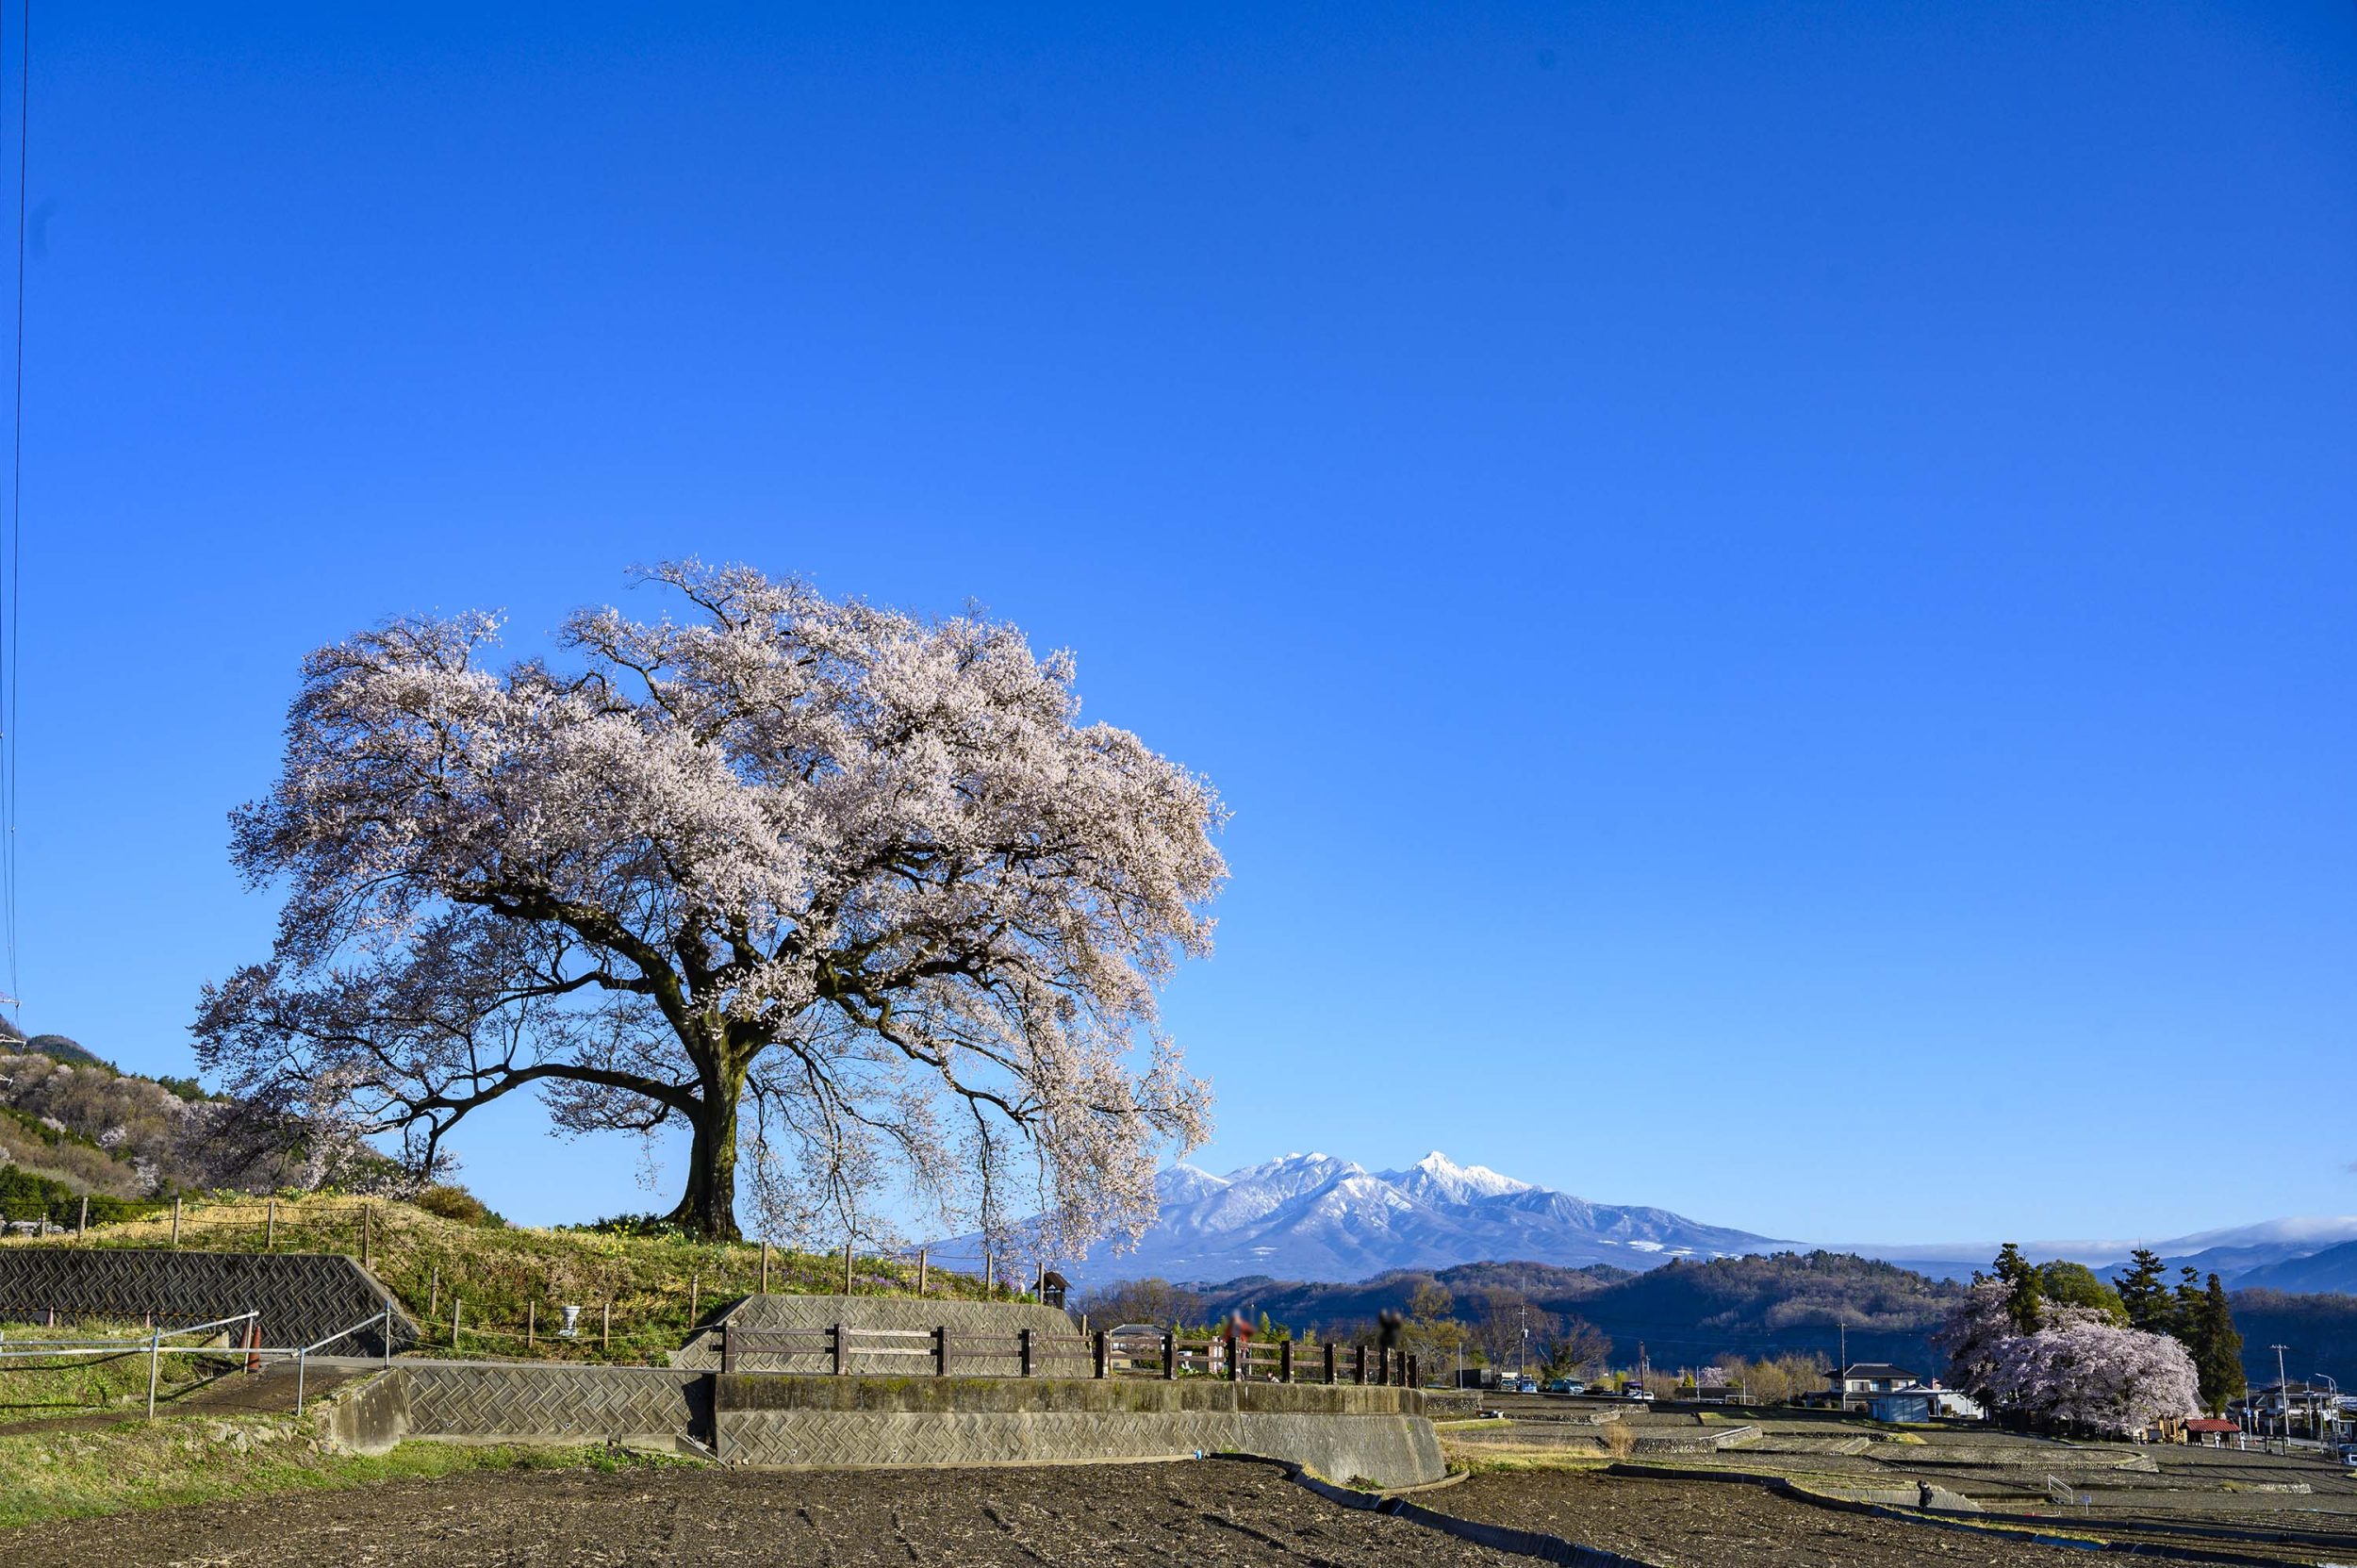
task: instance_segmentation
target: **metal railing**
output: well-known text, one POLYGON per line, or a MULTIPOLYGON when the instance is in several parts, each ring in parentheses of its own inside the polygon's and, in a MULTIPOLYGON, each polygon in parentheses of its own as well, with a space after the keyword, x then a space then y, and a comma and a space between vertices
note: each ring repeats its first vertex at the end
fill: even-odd
POLYGON ((296 1362, 295 1414, 305 1410, 309 1358, 329 1345, 378 1327, 379 1364, 389 1365, 392 1353, 392 1307, 389 1300, 382 1310, 305 1345, 269 1346, 259 1344, 257 1309, 216 1320, 169 1329, 157 1325, 138 1339, 48 1340, 9 1342, 0 1334, 0 1373, 12 1362, 145 1353, 149 1360, 145 1418, 155 1417, 163 1355, 243 1359, 246 1372, 258 1372, 267 1359, 292 1360, 296 1362), (238 1324, 245 1328, 243 1343, 173 1345, 165 1341, 199 1333, 217 1335, 238 1324))

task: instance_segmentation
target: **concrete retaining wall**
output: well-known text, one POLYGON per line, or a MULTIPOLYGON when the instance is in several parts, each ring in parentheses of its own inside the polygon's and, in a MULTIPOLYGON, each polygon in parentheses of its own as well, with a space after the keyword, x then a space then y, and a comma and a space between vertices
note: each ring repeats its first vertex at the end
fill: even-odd
MULTIPOLYGON (((225 1252, 43 1246, 0 1247, 0 1321, 25 1321, 51 1308, 69 1315, 139 1322, 150 1312, 160 1326, 204 1322, 256 1310, 265 1344, 285 1346, 311 1344, 385 1308, 392 1293, 351 1258, 340 1255, 225 1252)), ((337 1352, 376 1354, 381 1348, 373 1329, 331 1346, 337 1352)), ((393 1338, 396 1348, 417 1342, 417 1327, 394 1302, 393 1338)))
POLYGON ((1096 1462, 1192 1457, 1199 1453, 1241 1452, 1294 1461, 1329 1477, 1403 1487, 1439 1479, 1445 1472, 1438 1443, 1415 1390, 1379 1387, 1223 1383, 1215 1380, 845 1378, 739 1374, 717 1378, 714 1402, 717 1453, 724 1462, 759 1466, 839 1467, 1096 1462))
POLYGON ((1240 1452, 1293 1461, 1328 1477, 1402 1487, 1438 1479, 1445 1469, 1418 1392, 1400 1388, 1111 1379, 811 1377, 770 1374, 720 1375, 678 1369, 420 1362, 402 1363, 338 1395, 325 1418, 333 1439, 360 1452, 379 1452, 403 1440, 574 1444, 618 1439, 637 1445, 711 1451, 733 1464, 813 1468, 1063 1463, 1191 1458, 1199 1453, 1240 1452))
POLYGON ((620 1440, 642 1447, 709 1448, 712 1438, 712 1375, 668 1369, 543 1363, 439 1363, 422 1362, 399 1364, 339 1396, 326 1417, 331 1437, 354 1451, 376 1454, 405 1440, 567 1444, 620 1440))

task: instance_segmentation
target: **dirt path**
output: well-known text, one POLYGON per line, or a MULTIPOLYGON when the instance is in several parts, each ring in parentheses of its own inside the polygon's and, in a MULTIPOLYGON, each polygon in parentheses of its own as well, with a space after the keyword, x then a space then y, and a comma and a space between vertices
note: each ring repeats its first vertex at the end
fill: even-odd
POLYGON ((878 1568, 915 1564, 1171 1568, 1432 1565, 1436 1568, 1528 1568, 1528 1560, 1473 1546, 1424 1527, 1331 1504, 1290 1484, 1267 1465, 1210 1462, 973 1470, 772 1473, 684 1470, 470 1475, 266 1501, 150 1511, 0 1532, 0 1568, 49 1568, 70 1562, 213 1568, 312 1568, 321 1563, 431 1568, 544 1565, 612 1568, 878 1568))

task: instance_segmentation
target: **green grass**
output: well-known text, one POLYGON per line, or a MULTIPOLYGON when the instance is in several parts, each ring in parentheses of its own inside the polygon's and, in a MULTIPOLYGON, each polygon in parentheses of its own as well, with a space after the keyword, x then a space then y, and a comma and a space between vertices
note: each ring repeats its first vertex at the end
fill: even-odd
POLYGON ((612 1470, 637 1465, 688 1464, 694 1461, 615 1452, 602 1447, 542 1448, 411 1443, 375 1458, 335 1453, 322 1445, 308 1424, 290 1418, 249 1417, 216 1419, 194 1416, 127 1422, 101 1430, 0 1436, 0 1527, 16 1527, 40 1521, 106 1515, 126 1510, 351 1488, 381 1482, 489 1470, 612 1470))
MULTIPOLYGON (((703 1243, 674 1237, 460 1224, 401 1203, 371 1199, 364 1227, 361 1201, 338 1196, 277 1199, 274 1250, 362 1255, 425 1332, 424 1348, 448 1353, 453 1306, 458 1305, 460 1354, 661 1364, 699 1322, 761 1287, 762 1249, 757 1246, 703 1243), (561 1304, 582 1305, 581 1337, 569 1342, 554 1338, 561 1304), (602 1309, 611 1302, 611 1347, 601 1350, 602 1309), (536 1314, 536 1329, 527 1341, 528 1311, 536 1314)), ((270 1231, 266 1200, 244 1198, 190 1203, 183 1214, 180 1246, 190 1249, 260 1251, 270 1231)), ((768 1289, 780 1294, 826 1294, 843 1289, 842 1255, 780 1250, 772 1251, 768 1289)), ((81 1245, 100 1247, 170 1246, 173 1227, 169 1214, 94 1228, 81 1245)), ((915 1294, 915 1263, 859 1256, 853 1263, 855 1294, 915 1294)), ((931 1269, 928 1296, 979 1300, 984 1293, 979 1278, 931 1269)), ((77 1246, 69 1238, 24 1239, 5 1246, 77 1246)))
MULTIPOLYGON (((116 1355, 0 1361, 0 1425, 138 1403, 143 1406, 149 1372, 148 1357, 141 1352, 116 1355)), ((11 1349, 47 1340, 139 1339, 144 1332, 136 1325, 84 1325, 56 1329, 8 1327, 5 1342, 11 1349)), ((157 1362, 159 1397, 166 1399, 211 1374, 189 1357, 165 1355, 157 1362)))

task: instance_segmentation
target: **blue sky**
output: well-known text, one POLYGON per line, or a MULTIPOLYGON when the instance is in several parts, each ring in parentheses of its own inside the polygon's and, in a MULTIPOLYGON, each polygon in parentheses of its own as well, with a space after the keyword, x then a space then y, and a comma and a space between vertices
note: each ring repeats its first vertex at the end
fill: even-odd
MULTIPOLYGON (((692 551, 931 612, 976 601, 1078 656, 1087 707, 1212 777, 1235 808, 1219 953, 1172 987, 1169 1020, 1221 1097, 1214 1169, 1312 1147, 1384 1166, 1437 1147, 1567 1190, 1805 1239, 2159 1233, 2357 1206, 2348 1076, 2357 1018, 2357 14, 2343 5, 1584 6, 1380 8, 54 7, 36 16, 22 631, 20 1016, 143 1069, 185 1071, 197 985, 266 950, 272 910, 230 873, 224 813, 267 785, 300 654, 389 612, 503 605, 523 647, 571 605, 620 596, 625 565, 692 551)), ((469 1181, 511 1216, 544 1222, 651 1206, 624 1144, 552 1144, 519 1103, 462 1139, 469 1181)))

